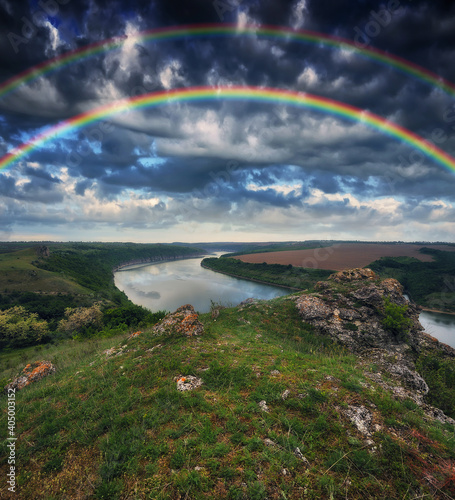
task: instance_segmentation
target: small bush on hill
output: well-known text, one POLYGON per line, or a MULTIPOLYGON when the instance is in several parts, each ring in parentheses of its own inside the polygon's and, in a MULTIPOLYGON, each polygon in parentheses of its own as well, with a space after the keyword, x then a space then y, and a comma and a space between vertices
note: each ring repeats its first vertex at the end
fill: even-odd
POLYGON ((405 316, 408 306, 400 306, 391 302, 387 297, 384 301, 384 316, 382 320, 382 324, 385 329, 396 335, 399 339, 406 340, 409 329, 412 324, 411 319, 405 316))
POLYGON ((444 411, 448 415, 455 419, 455 361, 441 358, 434 356, 425 356, 421 355, 418 360, 416 365, 419 372, 424 378, 430 389, 427 399, 429 403, 436 406, 444 411))
POLYGON ((140 328, 157 323, 161 319, 166 315, 166 311, 159 311, 154 313, 141 306, 133 304, 129 304, 122 306, 105 310, 103 314, 103 323, 105 327, 110 329, 119 328, 133 328, 140 327, 140 328))
POLYGON ((94 332, 94 329, 101 328, 102 324, 103 313, 101 311, 99 304, 95 304, 90 307, 82 307, 75 309, 67 308, 65 312, 66 319, 62 319, 59 323, 59 329, 68 334, 74 335, 75 334, 89 335, 94 332))
POLYGON ((22 347, 35 344, 41 342, 48 332, 48 326, 46 321, 39 319, 38 314, 28 312, 23 306, 16 306, 6 310, 0 311, 0 347, 22 347))

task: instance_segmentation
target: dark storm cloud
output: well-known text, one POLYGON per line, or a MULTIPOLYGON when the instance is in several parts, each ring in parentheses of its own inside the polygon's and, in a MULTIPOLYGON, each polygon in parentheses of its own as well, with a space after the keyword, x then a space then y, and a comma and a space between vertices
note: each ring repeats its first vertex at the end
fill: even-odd
POLYGON ((38 169, 29 167, 25 167, 22 171, 21 173, 24 175, 44 180, 45 181, 52 183, 59 183, 62 181, 58 178, 53 176, 49 173, 46 171, 42 169, 38 169))
POLYGON ((8 198, 30 202, 35 202, 47 204, 52 204, 61 202, 64 197, 62 193, 57 187, 54 178, 50 181, 47 179, 33 176, 29 182, 20 183, 16 180, 10 177, 1 176, 0 179, 0 196, 8 198))
MULTIPOLYGON (((11 201, 53 205, 79 197, 109 204, 133 191, 140 199, 118 223, 142 226, 149 216, 153 225, 171 225, 174 216, 195 200, 211 209, 193 212, 202 220, 224 220, 225 214, 249 210, 258 217, 268 209, 303 210, 314 217, 340 213, 351 218, 382 217, 379 209, 366 203, 379 197, 400 197, 412 217, 430 218, 436 209, 445 211, 438 199, 455 201, 453 175, 399 142, 346 121, 283 106, 233 103, 176 104, 112 119, 113 127, 101 133, 97 123, 42 147, 25 158, 13 176, 0 176, 0 196, 11 201), (168 196, 174 200, 152 208, 141 205, 143 196, 168 196), (306 203, 314 189, 328 196, 315 203, 306 203), (365 205, 352 206, 350 195, 365 201, 365 205), (73 187, 65 192, 63 178, 73 187), (436 205, 423 203, 432 199, 436 205)), ((190 39, 137 44, 75 63, 18 89, 0 101, 0 150, 17 145, 40 129, 115 99, 159 90, 200 85, 259 85, 310 92, 374 112, 416 132, 455 156, 455 113, 450 117, 454 99, 425 82, 361 56, 309 43, 241 36, 228 38, 190 39)), ((4 80, 33 65, 75 48, 118 35, 165 26, 197 23, 238 22, 292 26, 345 37, 411 61, 455 82, 455 6, 453 2, 417 0, 378 2, 371 0, 202 0, 130 1, 100 0, 25 2, 0 0, 0 80, 4 80)), ((17 218, 27 219, 27 209, 14 207, 17 218)), ((55 224, 58 218, 50 213, 41 218, 55 224)), ((96 209, 79 218, 96 216, 96 209)), ((66 217, 78 218, 69 209, 66 217)), ((448 220, 450 209, 440 219, 448 220)))
POLYGON ((86 179, 77 183, 75 187, 75 193, 78 195, 82 196, 86 193, 84 192, 91 187, 92 187, 92 183, 90 180, 86 179))

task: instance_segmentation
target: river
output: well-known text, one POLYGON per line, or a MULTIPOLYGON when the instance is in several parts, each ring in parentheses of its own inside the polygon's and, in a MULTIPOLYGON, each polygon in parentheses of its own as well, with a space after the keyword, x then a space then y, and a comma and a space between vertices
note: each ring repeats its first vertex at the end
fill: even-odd
MULTIPOLYGON (((224 275, 201 267, 201 258, 190 259, 158 263, 141 266, 132 266, 115 273, 115 285, 121 290, 135 303, 146 307, 154 311, 162 310, 173 311, 182 305, 189 303, 198 311, 202 313, 210 311, 211 301, 226 306, 233 306, 250 297, 266 300, 291 293, 288 289, 261 284, 224 275)), ((220 252, 216 256, 224 253, 220 252)))
POLYGON ((420 314, 419 319, 426 332, 428 333, 442 342, 455 348, 455 315, 424 311, 420 314))
MULTIPOLYGON (((183 304, 191 303, 196 310, 202 313, 210 311, 211 301, 227 306, 233 306, 250 297, 261 299, 268 299, 292 293, 286 289, 235 278, 205 269, 200 266, 201 258, 189 259, 128 267, 116 272, 114 276, 116 286, 126 294, 130 300, 153 311, 163 310, 173 311, 183 304)), ((455 348, 455 315, 444 314, 424 311, 419 318, 427 333, 447 344, 455 348)), ((222 255, 221 251, 216 256, 222 255)))

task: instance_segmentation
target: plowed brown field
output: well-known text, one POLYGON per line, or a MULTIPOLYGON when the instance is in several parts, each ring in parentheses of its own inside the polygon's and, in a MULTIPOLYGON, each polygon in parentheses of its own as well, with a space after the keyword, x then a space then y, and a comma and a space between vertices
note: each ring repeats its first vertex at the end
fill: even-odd
POLYGON ((433 260, 431 256, 419 253, 419 249, 423 246, 440 250, 455 251, 455 246, 437 245, 394 244, 340 243, 327 247, 305 250, 270 252, 244 255, 235 257, 245 262, 252 263, 282 264, 286 265, 291 264, 298 267, 303 267, 333 270, 337 271, 347 269, 364 267, 381 257, 398 257, 403 256, 414 257, 422 261, 428 262, 433 260))

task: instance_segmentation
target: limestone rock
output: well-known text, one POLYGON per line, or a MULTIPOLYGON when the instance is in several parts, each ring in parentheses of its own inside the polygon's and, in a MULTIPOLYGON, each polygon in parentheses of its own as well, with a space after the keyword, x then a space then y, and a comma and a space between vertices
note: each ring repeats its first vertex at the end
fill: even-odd
POLYGON ((308 460, 302 453, 299 447, 296 447, 294 451, 294 455, 299 459, 307 466, 311 465, 310 464, 308 460))
POLYGON ((43 245, 35 247, 35 251, 38 257, 45 258, 49 257, 50 256, 50 252, 48 247, 46 245, 43 245))
POLYGON ((14 389, 19 390, 30 384, 30 383, 38 381, 56 371, 55 366, 51 362, 47 361, 38 361, 26 365, 21 374, 5 387, 5 393, 10 389, 14 389))
POLYGON ((361 318, 361 314, 357 311, 354 309, 339 308, 339 315, 342 319, 350 321, 357 320, 361 318))
POLYGON ((186 391, 195 389, 201 386, 203 383, 202 379, 199 378, 191 375, 186 375, 188 376, 182 376, 177 379, 177 390, 182 391, 186 391))
POLYGON ((325 303, 325 302, 317 297, 306 295, 302 295, 297 299, 296 304, 300 314, 304 320, 319 319, 324 319, 331 315, 332 313, 331 309, 325 303))
MULTIPOLYGON (((303 294, 297 297, 296 306, 303 321, 312 325, 317 333, 330 336, 333 340, 343 345, 367 364, 375 363, 379 370, 390 375, 393 380, 391 390, 398 398, 410 397, 418 404, 423 405, 423 398, 429 389, 425 381, 416 371, 415 360, 419 352, 426 352, 430 349, 439 349, 440 343, 433 341, 425 334, 419 320, 420 308, 405 298, 403 294, 403 286, 395 279, 380 280, 370 269, 353 269, 331 275, 324 285, 318 284, 318 293, 311 295, 303 294), (400 337, 383 327, 385 298, 395 305, 407 306, 405 313, 411 325, 406 336, 400 337)), ((451 349, 447 346, 443 346, 446 352, 451 349)))
POLYGON ((180 307, 174 312, 164 317, 158 324, 153 327, 152 331, 158 334, 168 334, 170 335, 175 334, 188 336, 188 337, 200 335, 203 333, 203 324, 199 321, 198 316, 192 305, 187 304, 180 307))
POLYGON ((128 340, 133 338, 137 337, 143 333, 140 331, 136 331, 138 332, 135 332, 130 335, 129 334, 128 340))
POLYGON ((364 406, 355 406, 349 405, 347 409, 343 411, 344 415, 348 418, 361 434, 368 437, 372 435, 372 421, 373 417, 371 412, 364 406))
POLYGON ((265 412, 269 412, 269 409, 267 405, 265 400, 263 400, 259 402, 259 406, 262 411, 265 412))
POLYGON ((290 394, 290 390, 288 389, 287 389, 281 394, 281 398, 284 400, 286 400, 290 394))
POLYGON ((402 363, 398 363, 396 364, 392 364, 389 368, 389 372, 398 376, 403 381, 406 386, 415 391, 419 393, 424 395, 429 392, 429 388, 426 382, 416 371, 411 369, 407 366, 402 363))
POLYGON ((354 268, 356 269, 344 270, 333 274, 328 278, 336 282, 349 282, 361 280, 374 280, 378 278, 375 272, 368 268, 363 269, 361 268, 354 268))

